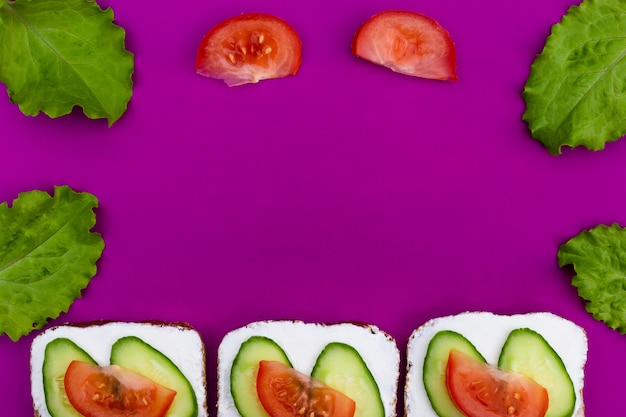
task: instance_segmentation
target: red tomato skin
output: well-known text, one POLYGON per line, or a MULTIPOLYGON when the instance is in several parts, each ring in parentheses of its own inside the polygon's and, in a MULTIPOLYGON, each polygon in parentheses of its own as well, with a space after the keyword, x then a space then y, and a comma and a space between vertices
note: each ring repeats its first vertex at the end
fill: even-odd
POLYGON ((456 47, 449 34, 435 19, 416 12, 401 10, 389 10, 378 13, 367 20, 356 32, 352 44, 352 53, 361 58, 399 73, 412 76, 454 82, 458 80, 456 69, 456 47), (410 30, 410 35, 414 37, 414 42, 409 42, 401 30, 406 31, 410 30), (407 47, 398 49, 398 45, 403 45, 407 47))
MULTIPOLYGON (((280 78, 296 74, 301 66, 302 56, 302 42, 295 29, 285 21, 273 15, 258 13, 246 13, 229 18, 219 23, 207 32, 203 37, 197 52, 195 67, 198 74, 208 77, 223 80, 228 86, 235 86, 257 82, 264 79, 280 78), (230 38, 236 39, 243 34, 255 31, 264 31, 266 38, 273 38, 270 47, 270 59, 265 59, 260 51, 269 49, 261 49, 253 50, 249 47, 244 50, 237 45, 231 48, 224 47, 224 43, 230 38)), ((243 39, 244 47, 247 39, 243 39)))
POLYGON ((531 379, 522 375, 499 370, 494 366, 478 361, 459 351, 451 350, 449 357, 446 372, 446 383, 452 400, 462 413, 468 417, 544 417, 547 411, 549 402, 548 393, 546 389, 531 379))
POLYGON ((149 379, 133 372, 114 365, 102 367, 88 363, 77 361, 72 361, 67 369, 64 379, 65 388, 70 404, 81 414, 86 417, 164 417, 172 403, 176 394, 175 391, 155 383, 149 379))
POLYGON ((257 377, 257 390, 260 402, 271 417, 307 417, 311 416, 318 417, 353 417, 356 409, 356 403, 350 398, 319 381, 292 368, 280 362, 274 361, 260 361, 257 377))

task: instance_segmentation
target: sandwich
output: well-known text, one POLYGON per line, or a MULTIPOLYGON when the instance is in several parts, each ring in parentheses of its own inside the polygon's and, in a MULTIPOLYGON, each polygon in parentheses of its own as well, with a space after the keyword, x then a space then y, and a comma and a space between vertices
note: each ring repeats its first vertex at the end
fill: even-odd
POLYGON ((535 416, 540 417, 584 417, 583 387, 588 345, 585 331, 575 323, 550 313, 535 313, 511 315, 498 315, 486 312, 466 312, 460 314, 432 319, 413 331, 408 341, 405 389, 405 417, 535 416))
POLYGON ((35 417, 99 417, 105 415, 131 415, 142 412, 146 415, 168 417, 207 417, 205 347, 198 332, 185 323, 153 322, 114 322, 110 321, 63 325, 52 327, 39 334, 33 341, 31 347, 31 391, 35 417), (112 409, 120 414, 110 414, 112 409))
POLYGON ((400 363, 399 351, 393 338, 375 326, 350 323, 325 324, 283 320, 255 322, 229 332, 222 340, 218 349, 218 394, 217 417, 285 417, 289 416, 318 417, 395 417, 400 363))

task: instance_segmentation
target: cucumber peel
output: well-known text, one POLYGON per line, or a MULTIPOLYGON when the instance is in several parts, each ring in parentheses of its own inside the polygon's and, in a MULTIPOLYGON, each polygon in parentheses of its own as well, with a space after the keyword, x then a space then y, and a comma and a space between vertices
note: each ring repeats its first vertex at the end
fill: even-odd
POLYGON ((198 412, 198 407, 196 395, 189 381, 174 363, 162 353, 136 336, 127 336, 119 339, 112 345, 110 360, 111 364, 117 365, 138 373, 161 385, 176 391, 176 395, 167 413, 167 417, 196 417, 198 412))
POLYGON ((458 350, 482 362, 486 362, 485 358, 481 355, 475 347, 469 340, 459 333, 448 330, 444 330, 437 333, 431 340, 428 346, 424 361, 423 370, 423 380, 426 392, 434 411, 441 417, 466 417, 458 409, 449 395, 446 383, 446 370, 449 354, 452 349, 458 350))
POLYGON ((57 338, 48 343, 45 348, 43 366, 43 383, 46 406, 49 412, 52 417, 83 417, 69 402, 64 385, 64 377, 67 369, 71 362, 75 360, 90 363, 96 365, 96 362, 83 349, 67 338, 57 338))
POLYGON ((371 372, 360 354, 352 346, 334 341, 325 347, 318 357, 312 371, 311 376, 352 399, 356 404, 354 417, 385 417, 385 412, 379 388, 371 372))
POLYGON ((572 415, 575 406, 576 396, 573 383, 561 358, 541 335, 533 330, 526 328, 521 328, 512 331, 507 338, 502 349, 498 363, 498 367, 504 370, 519 373, 532 379, 541 385, 548 391, 549 405, 545 417, 568 417, 572 415))
POLYGON ((236 407, 242 417, 269 417, 268 413, 265 411, 258 397, 256 386, 256 382, 260 360, 278 361, 291 367, 292 365, 282 348, 272 340, 266 337, 260 336, 252 336, 242 344, 233 362, 230 375, 230 390, 236 407))

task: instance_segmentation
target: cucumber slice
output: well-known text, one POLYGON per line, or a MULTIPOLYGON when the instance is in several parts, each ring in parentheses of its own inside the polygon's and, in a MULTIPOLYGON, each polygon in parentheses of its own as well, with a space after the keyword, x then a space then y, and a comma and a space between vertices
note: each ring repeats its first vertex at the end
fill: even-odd
POLYGON ((366 364, 359 353, 351 346, 343 343, 333 342, 325 347, 318 357, 311 373, 312 377, 320 381, 351 398, 355 402, 356 406, 354 417, 385 417, 385 412, 378 385, 366 364))
POLYGON ((550 345, 539 333, 527 328, 521 328, 512 331, 507 338, 501 352, 498 365, 501 369, 522 374, 532 379, 541 385, 548 391, 549 405, 545 417, 568 417, 572 415, 575 406, 576 398, 574 386, 562 360, 550 345))
POLYGON ((136 372, 159 384, 176 391, 176 396, 166 415, 168 417, 195 417, 198 413, 198 407, 196 395, 189 381, 172 361, 159 351, 136 336, 128 336, 119 339, 112 345, 110 363, 136 372))
POLYGON ((70 363, 75 360, 96 364, 96 362, 82 349, 69 339, 65 338, 58 338, 49 342, 46 346, 44 354, 43 369, 43 384, 46 406, 49 412, 52 417, 83 417, 73 407, 68 400, 64 385, 64 379, 66 371, 70 363))
POLYGON ((256 383, 260 360, 278 361, 291 367, 291 363, 282 348, 272 340, 266 337, 258 336, 252 336, 242 344, 233 362, 230 375, 230 387, 232 396, 236 407, 242 417, 267 417, 268 413, 264 409, 258 397, 256 383))
POLYGON ((458 409, 450 397, 446 383, 446 371, 449 354, 452 349, 455 349, 465 353, 483 362, 486 362, 485 358, 481 355, 471 342, 459 333, 448 330, 444 330, 435 334, 429 343, 424 361, 423 372, 423 380, 426 392, 434 411, 441 417, 466 417, 458 409))

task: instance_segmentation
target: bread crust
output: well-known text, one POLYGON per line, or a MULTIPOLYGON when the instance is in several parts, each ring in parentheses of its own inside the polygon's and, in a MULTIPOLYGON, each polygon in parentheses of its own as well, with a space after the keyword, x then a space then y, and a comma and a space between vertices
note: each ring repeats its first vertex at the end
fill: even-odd
MULTIPOLYGON (((196 386, 195 391, 198 398, 199 415, 208 416, 207 396, 206 357, 206 347, 199 333, 188 322, 176 321, 145 320, 132 322, 101 319, 103 320, 97 320, 78 322, 70 322, 53 326, 43 331, 33 342, 31 346, 31 360, 30 364, 31 380, 31 390, 35 388, 35 384, 43 384, 43 381, 35 381, 33 375, 38 374, 33 367, 33 363, 32 359, 37 339, 43 337, 48 336, 62 329, 95 329, 102 328, 105 333, 110 325, 135 326, 140 326, 137 328, 166 329, 175 329, 195 334, 199 342, 198 347, 200 351, 197 354, 201 361, 200 369, 198 369, 200 382, 201 388, 196 386), (197 392, 199 388, 203 392, 197 392)), ((34 400, 33 395, 33 405, 34 417, 43 417, 34 400)), ((158 345, 154 346, 157 350, 161 350, 158 345)))
POLYGON ((361 322, 308 322, 287 319, 285 320, 269 320, 253 322, 231 331, 223 338, 218 350, 218 417, 241 417, 235 406, 230 390, 230 369, 241 344, 253 336, 265 336, 275 341, 286 353, 295 369, 305 373, 310 373, 317 357, 328 342, 341 342, 349 344, 357 350, 372 373, 379 387, 385 410, 385 417, 396 417, 397 413, 398 388, 400 365, 400 356, 395 340, 391 335, 374 325, 361 322))
POLYGON ((509 315, 501 315, 483 311, 469 311, 458 314, 431 319, 414 330, 409 338, 406 350, 406 368, 404 412, 405 417, 436 417, 437 415, 431 407, 423 385, 422 367, 428 343, 434 334, 441 330, 454 330, 467 337, 490 363, 496 363, 503 343, 510 330, 526 327, 534 329, 545 338, 562 358, 572 379, 577 396, 573 417, 584 417, 583 387, 584 383, 584 368, 587 357, 587 337, 583 328, 570 321, 549 312, 539 312, 509 315), (564 352, 570 352, 569 356, 564 357, 564 352))

